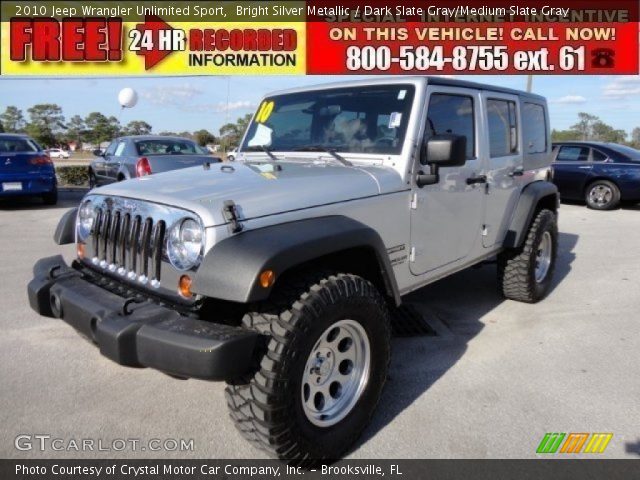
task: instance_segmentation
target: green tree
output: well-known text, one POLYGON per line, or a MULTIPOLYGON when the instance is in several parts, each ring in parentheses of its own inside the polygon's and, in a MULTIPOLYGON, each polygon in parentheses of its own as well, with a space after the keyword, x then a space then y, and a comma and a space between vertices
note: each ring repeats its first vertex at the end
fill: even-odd
POLYGON ((636 148, 640 148, 640 127, 636 127, 632 130, 631 135, 631 141, 632 145, 636 148))
POLYGON ((37 104, 27 110, 29 114, 29 122, 26 127, 26 132, 42 145, 51 146, 59 144, 62 139, 61 135, 65 127, 64 122, 64 118, 61 107, 55 104, 37 104))
POLYGON ((193 139, 193 135, 192 133, 187 131, 184 131, 177 134, 176 135, 180 137, 186 138, 193 139))
POLYGON ((204 146, 210 143, 214 143, 216 141, 215 137, 212 133, 205 129, 200 129, 202 130, 195 131, 193 134, 194 139, 200 146, 204 146))
POLYGON ((163 136, 179 136, 176 132, 168 131, 162 131, 158 133, 158 135, 163 136))
POLYGON ((5 132, 2 122, 0 122, 0 133, 4 133, 5 132))
POLYGON ((581 139, 580 133, 574 130, 559 130, 553 129, 551 133, 552 142, 575 141, 581 139))
POLYGON ((237 119, 235 123, 228 123, 222 126, 220 129, 221 144, 224 146, 225 150, 230 147, 238 145, 251 119, 252 114, 246 114, 246 115, 237 119))
POLYGON ((126 135, 147 135, 151 133, 152 129, 151 125, 144 121, 130 121, 123 130, 126 135))
POLYGON ((584 141, 592 139, 593 133, 593 124, 600 121, 598 117, 581 111, 578 115, 579 119, 578 123, 577 123, 570 128, 577 132, 580 137, 579 139, 584 141))
POLYGON ((23 132, 26 125, 26 123, 21 110, 14 106, 8 106, 5 111, 5 112, 0 115, 0 121, 3 125, 5 131, 9 133, 19 133, 23 132))
POLYGON ((87 131, 86 138, 89 142, 96 144, 96 145, 106 141, 109 141, 118 136, 120 129, 119 121, 114 116, 108 117, 99 112, 91 112, 85 119, 85 123, 87 131))
POLYGON ((624 143, 626 139, 627 134, 624 130, 616 129, 609 125, 599 120, 598 120, 592 124, 592 133, 591 140, 606 142, 619 143, 624 143))
POLYGON ((70 142, 73 141, 79 144, 85 139, 86 133, 86 125, 83 118, 78 115, 74 115, 67 124, 66 140, 70 142))

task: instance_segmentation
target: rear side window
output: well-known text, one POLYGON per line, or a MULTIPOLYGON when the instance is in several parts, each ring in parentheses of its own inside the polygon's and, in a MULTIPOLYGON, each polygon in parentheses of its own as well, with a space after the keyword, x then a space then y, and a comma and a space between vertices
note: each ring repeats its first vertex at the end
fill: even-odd
POLYGON ((151 139, 136 142, 136 148, 139 155, 170 155, 193 154, 198 154, 202 153, 201 149, 193 142, 186 140, 162 139, 151 139))
POLYGON ((556 161, 588 161, 589 155, 589 148, 585 147, 573 146, 565 146, 561 147, 556 159, 556 161))
POLYGON ((0 152, 5 153, 23 153, 34 152, 38 151, 37 145, 31 140, 27 138, 0 138, 0 152))
POLYGON ((608 159, 607 155, 606 155, 598 150, 593 149, 592 152, 592 158, 594 162, 602 162, 608 159))
POLYGON ((505 100, 489 99, 487 102, 487 111, 489 128, 490 156, 493 158, 511 155, 518 152, 518 139, 516 113, 516 107, 515 102, 505 100))
POLYGON ((434 135, 447 134, 453 134, 465 136, 467 140, 466 145, 466 158, 471 159, 475 158, 475 129, 473 99, 467 96, 446 94, 433 94, 430 98, 428 110, 428 121, 426 129, 426 140, 434 135))
POLYGON ((523 105, 522 121, 523 125, 523 133, 525 153, 531 154, 542 153, 546 152, 547 146, 547 128, 544 109, 541 105, 525 102, 523 105))

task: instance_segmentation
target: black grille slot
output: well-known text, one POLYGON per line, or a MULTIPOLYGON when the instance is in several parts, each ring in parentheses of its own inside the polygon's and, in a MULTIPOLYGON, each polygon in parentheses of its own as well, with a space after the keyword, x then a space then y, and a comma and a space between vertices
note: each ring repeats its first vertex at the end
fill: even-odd
POLYGON ((153 222, 151 218, 147 218, 144 223, 141 238, 140 252, 141 256, 141 274, 148 278, 149 272, 149 259, 151 247, 152 232, 153 222))
POLYGON ((131 280, 151 281, 153 287, 158 287, 160 282, 164 243, 166 232, 166 222, 161 220, 155 223, 151 217, 146 218, 117 210, 111 210, 103 207, 97 209, 95 222, 91 232, 91 244, 94 255, 94 262, 103 268, 107 268, 111 271, 116 271, 121 275, 125 275, 131 280))
POLYGON ((152 279, 160 282, 161 268, 162 252, 164 241, 166 226, 165 222, 161 220, 156 225, 154 231, 153 246, 152 250, 153 272, 152 279))

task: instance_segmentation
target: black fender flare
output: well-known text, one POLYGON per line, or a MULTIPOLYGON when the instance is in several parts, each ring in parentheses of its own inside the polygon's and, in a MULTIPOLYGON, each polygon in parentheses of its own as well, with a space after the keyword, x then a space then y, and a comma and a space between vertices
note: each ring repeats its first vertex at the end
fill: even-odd
POLYGON ((525 186, 522 190, 503 244, 504 248, 517 248, 522 245, 526 237, 529 226, 537 209, 538 204, 544 199, 548 199, 550 205, 553 205, 553 210, 556 212, 559 204, 559 194, 556 185, 548 181, 542 181, 533 182, 525 186))
POLYGON ((255 302, 268 298, 272 288, 263 288, 259 283, 259 274, 266 270, 273 270, 277 277, 292 268, 327 255, 355 248, 368 248, 375 255, 385 287, 385 293, 399 305, 400 296, 398 287, 384 243, 376 231, 360 222, 344 216, 326 216, 290 222, 243 232, 225 239, 211 248, 204 258, 194 279, 192 289, 195 293, 218 299, 241 303, 255 302))
POLYGON ((75 242, 75 231, 78 208, 76 207, 66 212, 60 220, 55 230, 53 238, 56 244, 61 245, 71 244, 75 242))

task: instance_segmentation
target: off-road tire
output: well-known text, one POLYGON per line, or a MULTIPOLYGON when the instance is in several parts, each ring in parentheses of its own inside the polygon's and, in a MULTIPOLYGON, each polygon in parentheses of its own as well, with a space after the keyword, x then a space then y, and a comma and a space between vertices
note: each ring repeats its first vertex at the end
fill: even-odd
POLYGON ((370 420, 380 397, 386 379, 390 355, 390 323, 386 302, 371 282, 351 274, 322 275, 307 273, 290 280, 258 310, 245 315, 242 322, 245 328, 256 330, 266 335, 267 345, 259 366, 254 373, 228 384, 225 394, 231 417, 240 433, 255 446, 290 464, 302 466, 310 466, 340 458, 355 443, 370 420), (304 412, 302 404, 301 382, 308 356, 324 331, 336 322, 345 319, 356 320, 366 331, 371 350, 368 382, 356 404, 343 419, 334 425, 326 428, 313 425, 304 412))
POLYGON ((506 250, 498 256, 498 280, 501 293, 505 298, 527 303, 534 303, 542 299, 548 292, 551 285, 557 257, 558 233, 557 220, 554 212, 544 208, 536 216, 530 227, 523 245, 519 248, 506 250), (552 247, 551 256, 551 262, 544 279, 540 282, 536 281, 535 274, 537 252, 546 231, 550 234, 552 247))
POLYGON ((621 199, 621 194, 619 188, 614 183, 607 180, 596 180, 587 186, 585 190, 585 201, 588 208, 596 210, 611 210, 616 208, 619 206, 621 199), (605 203, 598 203, 592 199, 591 192, 595 189, 600 187, 608 189, 610 192, 610 199, 605 203))

